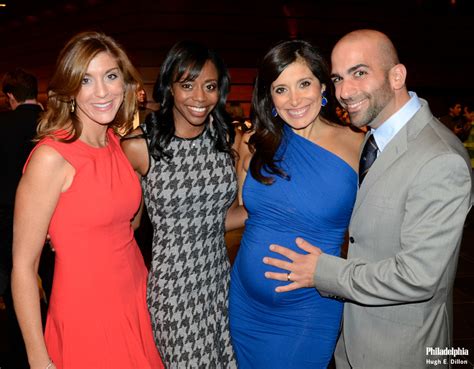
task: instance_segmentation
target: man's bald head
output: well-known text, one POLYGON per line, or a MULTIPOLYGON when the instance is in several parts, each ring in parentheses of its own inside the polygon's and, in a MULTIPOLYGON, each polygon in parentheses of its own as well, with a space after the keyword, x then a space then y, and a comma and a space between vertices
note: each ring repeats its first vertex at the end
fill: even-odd
POLYGON ((379 59, 380 64, 387 70, 399 63, 399 60, 397 52, 391 40, 383 33, 375 30, 365 29, 361 29, 349 33, 342 37, 335 46, 334 50, 338 47, 340 47, 348 43, 354 44, 352 43, 364 44, 372 48, 374 48, 375 54, 379 59))

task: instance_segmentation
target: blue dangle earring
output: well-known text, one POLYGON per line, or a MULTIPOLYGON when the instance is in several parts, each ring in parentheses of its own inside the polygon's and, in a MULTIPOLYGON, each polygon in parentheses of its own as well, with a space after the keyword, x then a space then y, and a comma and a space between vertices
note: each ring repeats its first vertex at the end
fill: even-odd
POLYGON ((277 111, 275 107, 273 107, 271 111, 272 117, 276 118, 278 115, 277 111))
POLYGON ((326 91, 323 91, 322 94, 322 99, 321 103, 322 107, 325 107, 327 105, 328 101, 326 97, 326 91))

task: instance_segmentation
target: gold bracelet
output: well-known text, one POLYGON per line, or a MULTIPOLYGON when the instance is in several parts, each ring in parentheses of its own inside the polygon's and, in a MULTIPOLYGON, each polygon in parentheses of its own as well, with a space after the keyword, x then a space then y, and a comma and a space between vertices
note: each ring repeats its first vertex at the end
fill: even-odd
POLYGON ((53 363, 54 362, 50 359, 49 358, 49 362, 45 368, 46 369, 50 369, 52 367, 53 363))

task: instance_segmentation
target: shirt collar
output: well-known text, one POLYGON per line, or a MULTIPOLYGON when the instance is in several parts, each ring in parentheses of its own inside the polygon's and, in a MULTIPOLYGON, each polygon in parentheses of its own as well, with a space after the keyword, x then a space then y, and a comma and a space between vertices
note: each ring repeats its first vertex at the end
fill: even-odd
POLYGON ((377 144, 380 153, 383 151, 390 141, 405 125, 415 114, 420 108, 421 104, 416 93, 410 91, 409 94, 411 98, 406 104, 382 124, 376 129, 372 129, 372 133, 377 144))

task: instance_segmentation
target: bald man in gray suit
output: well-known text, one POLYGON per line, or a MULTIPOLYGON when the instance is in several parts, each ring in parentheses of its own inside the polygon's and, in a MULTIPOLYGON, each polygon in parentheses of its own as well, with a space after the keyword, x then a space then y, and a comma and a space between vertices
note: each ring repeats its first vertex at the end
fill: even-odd
POLYGON ((405 88, 406 68, 399 62, 395 47, 385 34, 372 30, 358 30, 345 35, 335 46, 332 53, 332 76, 338 100, 348 112, 354 126, 370 128, 363 146, 359 171, 360 185, 349 228, 349 248, 347 260, 322 253, 320 249, 301 239, 295 241, 303 252, 297 253, 282 246, 271 245, 270 249, 280 255, 264 258, 265 263, 281 268, 285 273, 266 273, 266 277, 289 282, 286 286, 278 287, 277 291, 284 292, 300 288, 315 287, 323 296, 346 300, 342 332, 336 348, 336 364, 338 368, 362 368, 375 369, 408 368, 412 369, 429 367, 446 368, 451 366, 452 342, 452 293, 464 221, 471 206, 472 190, 472 172, 468 156, 460 141, 432 115, 427 103, 405 88))

